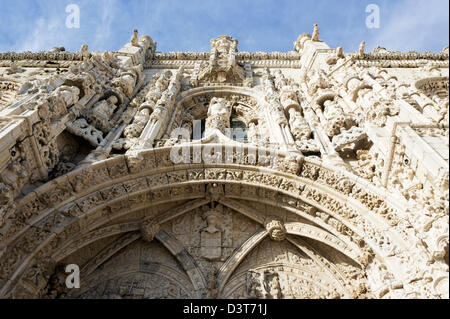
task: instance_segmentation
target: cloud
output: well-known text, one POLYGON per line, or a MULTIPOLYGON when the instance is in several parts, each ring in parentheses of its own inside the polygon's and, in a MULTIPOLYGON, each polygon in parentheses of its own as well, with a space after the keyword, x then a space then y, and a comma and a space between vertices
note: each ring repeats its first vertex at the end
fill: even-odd
POLYGON ((29 33, 19 42, 15 43, 15 50, 20 51, 32 51, 32 52, 36 51, 47 50, 55 46, 56 46, 64 40, 64 36, 59 32, 65 25, 58 19, 54 17, 46 18, 40 17, 37 18, 32 26, 33 31, 29 33))
POLYGON ((78 51, 82 44, 88 44, 92 51, 118 50, 129 40, 133 29, 137 28, 141 34, 149 34, 158 44, 158 50, 165 52, 174 51, 209 51, 209 39, 228 33, 239 40, 239 51, 291 51, 293 42, 300 33, 312 33, 312 23, 319 23, 321 39, 332 47, 342 46, 346 52, 357 50, 359 43, 365 39, 369 50, 378 45, 394 50, 439 51, 448 44, 448 0, 365 0, 361 1, 299 0, 190 0, 188 5, 182 0, 145 0, 137 1, 115 0, 20 0, 2 0, 0 40, 0 51, 47 50, 54 46, 63 46, 70 51, 78 51), (366 6, 371 3, 379 3, 381 10, 381 29, 367 29, 365 25, 366 6), (81 12, 81 29, 69 29, 65 27, 66 6, 72 3, 79 4, 81 12))
POLYGON ((449 4, 448 0, 422 0, 412 1, 405 0, 397 2, 390 10, 382 8, 381 15, 381 27, 379 32, 370 39, 370 45, 379 45, 391 50, 407 51, 412 50, 425 51, 423 50, 440 51, 443 47, 448 45, 449 29, 449 4))

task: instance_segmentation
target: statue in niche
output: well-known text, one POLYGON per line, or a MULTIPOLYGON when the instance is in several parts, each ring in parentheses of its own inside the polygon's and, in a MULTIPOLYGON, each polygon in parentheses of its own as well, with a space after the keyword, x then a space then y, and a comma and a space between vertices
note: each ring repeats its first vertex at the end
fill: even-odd
POLYGON ((246 281, 248 298, 265 299, 278 299, 282 298, 282 291, 279 277, 278 273, 268 270, 248 270, 246 281))
POLYGON ((210 103, 208 110, 206 124, 206 129, 207 135, 211 133, 214 129, 218 129, 220 131, 225 134, 226 129, 230 127, 231 103, 227 101, 223 98, 213 98, 210 103))
POLYGON ((263 273, 258 272, 258 271, 251 270, 247 272, 246 281, 246 285, 248 297, 251 299, 263 299, 266 294, 263 282, 263 273))
POLYGON ((282 293, 279 279, 279 275, 277 273, 269 272, 270 273, 265 272, 265 280, 267 295, 268 299, 279 299, 282 297, 282 293))
POLYGON ((304 141, 305 140, 309 140, 312 132, 307 122, 303 117, 299 111, 298 111, 293 108, 292 108, 288 110, 290 115, 289 118, 289 122, 292 134, 296 140, 304 141))
POLYGON ((206 212, 203 217, 206 221, 208 226, 201 231, 201 253, 202 257, 211 261, 220 259, 222 254, 222 231, 217 226, 218 223, 222 215, 223 207, 221 204, 214 208, 214 203, 211 203, 213 207, 206 212))
POLYGON ((108 132, 112 129, 110 122, 111 117, 117 108, 117 104, 119 101, 116 96, 112 95, 107 99, 96 103, 93 108, 90 115, 89 119, 95 127, 99 129, 104 133, 108 132))

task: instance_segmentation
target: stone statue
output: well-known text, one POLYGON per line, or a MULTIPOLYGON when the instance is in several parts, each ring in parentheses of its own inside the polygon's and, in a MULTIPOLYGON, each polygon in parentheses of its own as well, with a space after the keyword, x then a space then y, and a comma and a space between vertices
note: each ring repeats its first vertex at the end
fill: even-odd
POLYGON ((206 134, 210 134, 216 129, 225 134, 225 129, 230 127, 231 108, 231 103, 223 98, 213 98, 210 103, 207 114, 206 125, 206 134))
POLYGON ((314 24, 314 28, 313 33, 311 39, 312 41, 317 42, 319 41, 319 31, 318 24, 314 24))
POLYGON ((130 40, 131 45, 137 47, 139 46, 138 35, 138 31, 136 28, 134 31, 133 29, 133 33, 132 36, 130 40))
POLYGON ((112 127, 111 122, 111 118, 114 112, 117 108, 118 98, 112 94, 108 99, 95 103, 93 108, 89 116, 91 121, 93 125, 104 133, 108 133, 112 127))
POLYGON ((85 60, 86 60, 90 58, 89 48, 88 45, 84 44, 81 47, 81 53, 84 61, 85 60))
POLYGON ((360 58, 364 58, 364 54, 366 42, 364 41, 362 41, 359 47, 359 56, 360 58))
POLYGON ((344 57, 343 50, 342 46, 338 46, 336 49, 336 58, 338 58, 339 59, 344 57))

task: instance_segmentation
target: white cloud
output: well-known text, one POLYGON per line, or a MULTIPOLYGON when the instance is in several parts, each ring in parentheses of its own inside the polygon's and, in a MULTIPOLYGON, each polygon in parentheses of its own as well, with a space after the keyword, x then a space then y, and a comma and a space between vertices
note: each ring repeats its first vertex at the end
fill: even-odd
POLYGON ((34 31, 28 34, 23 40, 16 44, 16 50, 20 52, 21 51, 36 51, 47 50, 54 46, 58 46, 58 41, 63 39, 57 34, 60 34, 59 30, 63 27, 58 19, 53 18, 51 19, 38 18, 34 24, 34 31))
MULTIPOLYGON (((13 0, 4 0, 9 2, 4 12, 0 11, 0 19, 7 19, 8 23, 3 23, 0 33, 0 43, 2 50, 27 51, 47 50, 54 46, 64 46, 71 51, 77 51, 84 42, 94 51, 117 50, 128 41, 134 28, 138 29, 141 35, 148 34, 159 43, 158 50, 165 51, 209 51, 209 39, 224 34, 229 34, 240 40, 240 50, 251 51, 285 51, 292 50, 292 43, 300 33, 312 31, 312 23, 319 23, 322 39, 332 47, 343 46, 346 52, 357 50, 359 44, 362 40, 366 40, 368 51, 378 45, 394 50, 408 51, 415 50, 422 51, 426 50, 439 51, 448 44, 448 0, 377 0, 381 7, 381 28, 368 30, 365 26, 365 3, 334 3, 327 0, 306 1, 288 0, 277 2, 273 0, 239 0, 224 2, 205 0, 191 0, 188 7, 182 0, 148 0, 136 1, 114 0, 76 0, 81 10, 81 29, 68 29, 64 26, 67 15, 65 8, 69 2, 49 0, 45 1, 28 0, 36 10, 26 11, 13 6, 13 0)), ((372 0, 365 0, 368 4, 372 0)))
POLYGON ((403 51, 416 50, 421 51, 428 50, 439 51, 448 44, 449 28, 448 30, 449 16, 449 4, 448 0, 420 0, 414 1, 404 0, 395 4, 390 11, 381 10, 381 27, 378 32, 374 33, 372 38, 368 41, 371 47, 378 45, 385 47, 390 50, 396 50, 403 51))

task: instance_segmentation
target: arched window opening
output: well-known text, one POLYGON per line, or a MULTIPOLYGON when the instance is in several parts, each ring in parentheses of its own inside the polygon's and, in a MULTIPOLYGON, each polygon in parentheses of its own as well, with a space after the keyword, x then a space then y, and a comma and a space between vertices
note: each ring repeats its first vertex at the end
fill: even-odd
POLYGON ((231 118, 230 125, 231 131, 230 138, 231 138, 236 141, 241 142, 247 142, 248 138, 247 130, 247 126, 246 123, 237 118, 231 118))
POLYGON ((192 140, 199 140, 205 137, 206 123, 206 119, 204 118, 202 119, 193 121, 193 125, 192 136, 191 135, 192 140))

